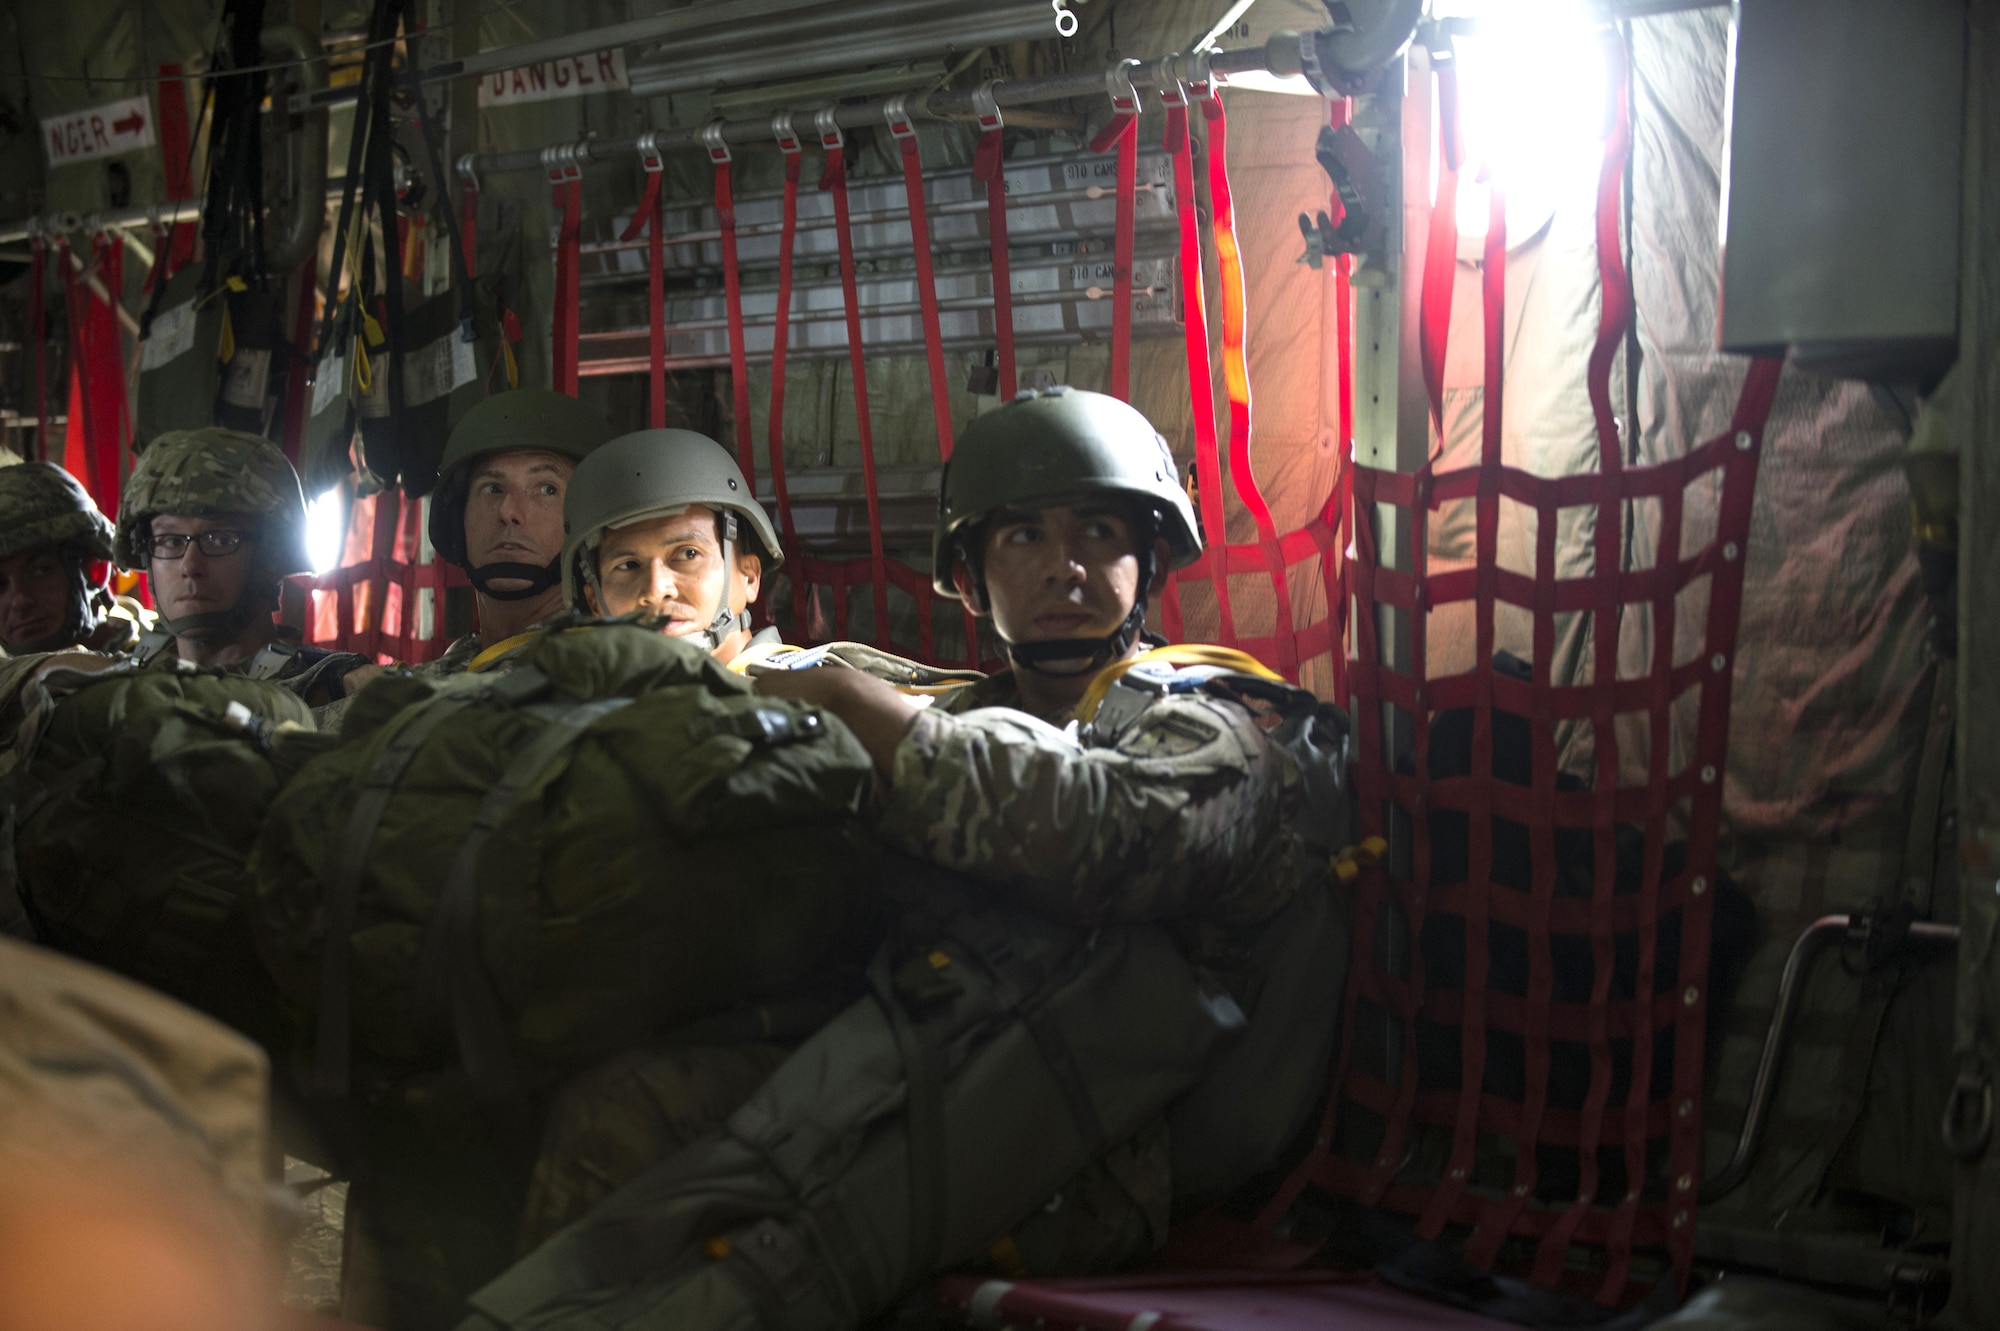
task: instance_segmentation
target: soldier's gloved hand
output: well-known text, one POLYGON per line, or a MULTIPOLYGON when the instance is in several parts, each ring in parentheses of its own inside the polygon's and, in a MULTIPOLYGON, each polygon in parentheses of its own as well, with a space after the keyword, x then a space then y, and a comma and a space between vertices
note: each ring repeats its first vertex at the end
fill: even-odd
POLYGON ((758 694, 806 703, 831 713, 848 726, 885 776, 892 774, 895 752, 917 715, 910 699, 889 684, 862 671, 845 667, 828 666, 809 669, 768 673, 757 676, 754 685, 758 694))

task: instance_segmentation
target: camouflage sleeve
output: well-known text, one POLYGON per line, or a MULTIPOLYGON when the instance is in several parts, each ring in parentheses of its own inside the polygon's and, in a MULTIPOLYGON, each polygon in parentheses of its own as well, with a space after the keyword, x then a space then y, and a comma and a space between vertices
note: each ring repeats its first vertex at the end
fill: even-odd
POLYGON ((911 853, 992 884, 1021 904, 1076 926, 1198 918, 1227 922, 1260 920, 1281 906, 1290 886, 1287 876, 1270 871, 1286 823, 1287 783, 1282 757, 1241 708, 1199 695, 1166 698, 1149 709, 1113 747, 1087 747, 1038 719, 1007 708, 988 708, 958 716, 921 712, 897 752, 879 824, 887 840, 911 853))

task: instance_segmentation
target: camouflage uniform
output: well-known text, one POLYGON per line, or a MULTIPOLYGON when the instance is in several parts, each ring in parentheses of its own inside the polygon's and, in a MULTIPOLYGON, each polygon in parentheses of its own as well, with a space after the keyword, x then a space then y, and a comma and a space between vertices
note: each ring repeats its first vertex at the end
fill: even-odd
MULTIPOLYGON (((252 622, 280 578, 311 568, 305 547, 306 512, 296 472, 280 451, 261 437, 220 428, 163 433, 148 446, 126 483, 114 540, 115 557, 125 568, 146 569, 151 563, 151 521, 156 516, 216 517, 248 513, 259 525, 250 554, 259 562, 238 605, 227 611, 169 622, 142 636, 136 653, 144 665, 171 669, 178 658, 176 641, 181 632, 238 631, 252 622)), ((231 672, 283 684, 312 707, 323 707, 345 697, 345 675, 371 662, 367 657, 304 646, 286 634, 245 661, 224 668, 231 672)))

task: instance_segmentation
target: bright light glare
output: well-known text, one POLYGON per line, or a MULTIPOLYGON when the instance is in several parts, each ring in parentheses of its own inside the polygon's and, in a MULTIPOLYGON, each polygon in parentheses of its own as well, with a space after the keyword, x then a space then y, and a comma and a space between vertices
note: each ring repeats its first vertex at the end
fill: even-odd
POLYGON ((1541 228, 1561 201, 1588 196, 1601 163, 1606 123, 1607 70, 1597 28, 1574 0, 1506 0, 1477 9, 1478 31, 1456 38, 1461 125, 1467 158, 1459 178, 1457 215, 1461 236, 1483 236, 1488 228, 1489 190, 1476 179, 1484 168, 1507 192, 1509 242, 1523 240, 1541 228))
POLYGON ((346 509, 340 488, 326 490, 307 505, 307 550, 314 574, 323 574, 337 567, 342 556, 346 532, 346 509))

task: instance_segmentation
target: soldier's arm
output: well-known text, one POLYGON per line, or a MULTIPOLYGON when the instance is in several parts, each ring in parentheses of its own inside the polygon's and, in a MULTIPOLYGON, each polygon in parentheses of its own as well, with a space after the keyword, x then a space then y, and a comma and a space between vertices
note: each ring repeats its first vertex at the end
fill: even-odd
POLYGON ((925 711, 913 719, 897 747, 880 826, 887 839, 913 853, 992 884, 1020 903, 1079 926, 1192 917, 1257 920, 1280 904, 1281 875, 1270 870, 1283 829, 1287 782, 1281 758, 1242 709, 1203 695, 1156 703, 1114 747, 1086 747, 1032 716, 996 707, 953 717, 925 711))

